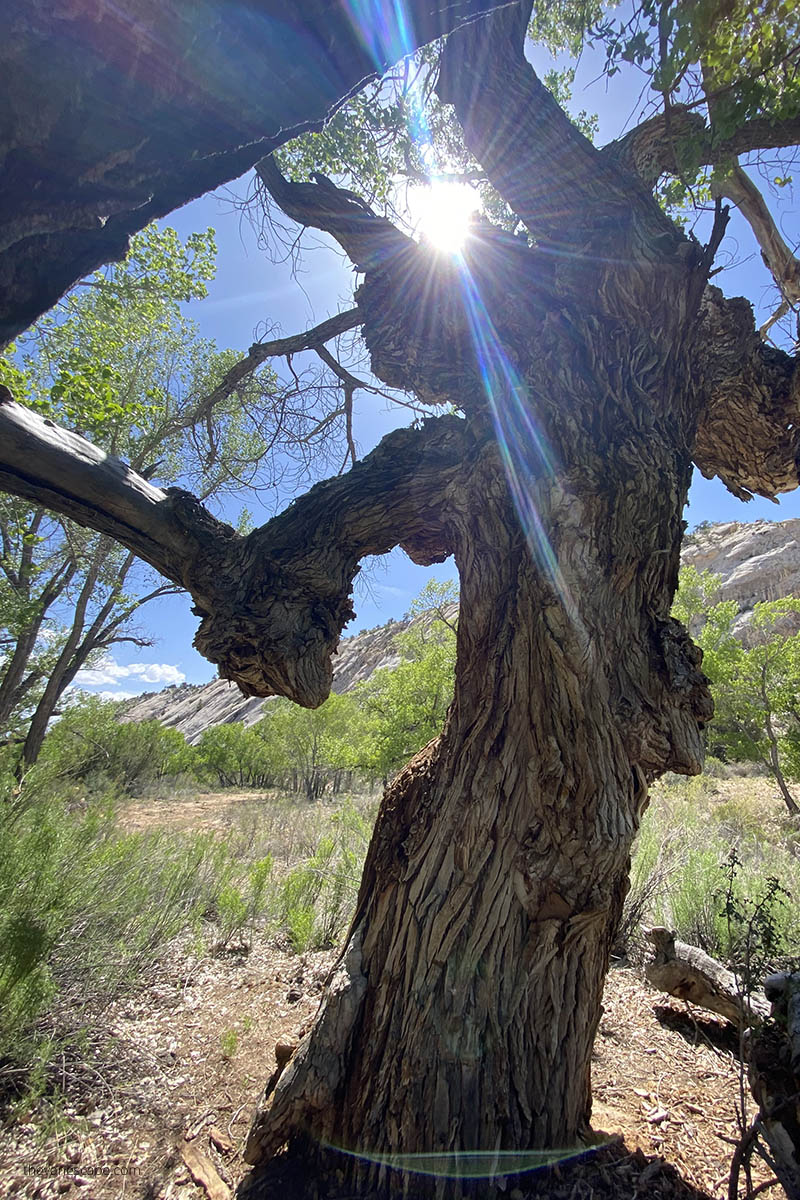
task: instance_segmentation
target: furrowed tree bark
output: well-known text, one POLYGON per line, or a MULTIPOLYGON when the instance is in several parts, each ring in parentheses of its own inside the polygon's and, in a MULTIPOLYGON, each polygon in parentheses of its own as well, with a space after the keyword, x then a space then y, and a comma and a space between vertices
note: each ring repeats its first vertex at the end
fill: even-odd
POLYGON ((6 345, 80 279, 104 263, 124 257, 131 234, 183 204, 246 172, 263 156, 309 128, 317 128, 351 92, 407 54, 494 7, 501 0, 407 1, 396 20, 391 6, 378 17, 325 0, 259 0, 244 6, 223 5, 217 0, 135 0, 34 4, 13 0, 4 10, 5 37, 0 52, 4 99, 0 108, 0 161, 4 182, 0 214, 0 347, 6 345))
POLYGON ((524 12, 510 10, 449 39, 439 93, 454 104, 470 149, 539 243, 534 252, 500 236, 474 238, 458 267, 433 270, 418 247, 403 245, 349 202, 266 174, 272 195, 299 221, 329 230, 366 270, 357 298, 376 375, 425 397, 449 397, 467 413, 467 429, 493 429, 496 441, 457 483, 449 529, 462 583, 455 698, 442 737, 419 755, 386 792, 369 852, 351 936, 318 1018, 283 1074, 271 1081, 245 1150, 248 1161, 261 1164, 284 1145, 312 1160, 350 1195, 461 1196, 460 1176, 478 1151, 485 1174, 500 1176, 517 1168, 528 1150, 582 1145, 590 1118, 590 1057, 609 952, 627 886, 630 848, 650 780, 666 769, 695 773, 702 763, 702 727, 713 711, 697 651, 669 613, 677 578, 683 507, 695 452, 717 465, 730 486, 768 492, 797 483, 792 422, 794 360, 741 345, 742 306, 717 311, 717 354, 698 315, 724 215, 708 249, 684 239, 622 165, 603 158, 562 119, 520 53, 524 12), (712 407, 720 423, 727 407, 763 411, 765 453, 750 463, 707 421, 701 446, 697 431, 712 407))
MULTIPOLYGON (((697 651, 668 613, 677 578, 681 525, 701 400, 692 371, 692 328, 705 281, 703 253, 660 235, 660 219, 648 211, 627 222, 630 252, 605 291, 606 257, 598 248, 609 235, 603 174, 593 182, 600 218, 584 217, 600 239, 568 266, 570 290, 560 290, 550 254, 479 237, 460 267, 435 279, 416 249, 374 261, 357 296, 375 372, 416 389, 417 377, 434 374, 445 388, 449 348, 451 398, 467 411, 467 430, 492 429, 495 439, 454 484, 449 530, 462 582, 455 698, 442 737, 419 755, 386 792, 369 853, 350 941, 315 1025, 280 1078, 271 1084, 246 1148, 247 1161, 261 1163, 286 1143, 337 1176, 347 1195, 461 1195, 458 1173, 478 1151, 487 1174, 515 1171, 527 1151, 581 1145, 590 1117, 590 1058, 609 952, 626 890, 630 848, 651 779, 666 769, 695 773, 702 764, 702 728, 712 709, 697 651), (414 1175, 418 1154, 439 1155, 439 1180, 414 1175), (624 326, 616 308, 624 291, 633 297, 624 326), (441 342, 442 311, 447 311, 449 343, 441 342)), ((474 94, 463 118, 492 126, 504 97, 474 94)), ((470 89, 502 68, 483 59, 480 73, 467 56, 451 72, 470 89)), ((290 193, 301 220, 315 209, 312 187, 290 193)), ((369 217, 361 216, 358 237, 369 255, 369 217)))
MULTIPOLYGON (((413 1168, 417 1152, 440 1153, 442 1174, 453 1175, 479 1150, 500 1176, 521 1162, 520 1151, 578 1145, 589 1129, 590 1058, 611 942, 626 890, 630 846, 647 793, 647 778, 666 768, 696 772, 701 760, 700 726, 711 710, 695 651, 667 614, 677 568, 681 501, 688 486, 689 465, 657 431, 629 429, 615 456, 597 446, 605 470, 594 472, 579 453, 555 476, 532 481, 534 503, 559 570, 558 581, 535 559, 512 505, 498 453, 485 453, 462 495, 452 539, 462 582, 456 696, 442 739, 412 762, 385 796, 366 866, 350 948, 318 1021, 253 1127, 246 1154, 258 1163, 286 1142, 309 1155, 323 1146, 342 1146, 352 1154, 334 1166, 344 1173, 346 1194, 460 1195, 458 1184, 431 1184, 387 1166, 413 1168), (651 481, 631 496, 630 475, 651 481)), ((578 372, 565 382, 566 339, 548 348, 549 369, 558 371, 560 403, 569 410, 585 388, 578 372)), ((332 1165, 322 1151, 320 1171, 332 1165)))
POLYGON ((719 289, 709 286, 705 291, 700 309, 694 361, 697 385, 703 397, 702 414, 694 449, 694 460, 706 478, 719 477, 736 497, 748 501, 754 492, 774 500, 777 494, 797 487, 800 452, 800 380, 796 358, 765 344, 756 331, 752 307, 744 298, 725 298, 719 289))

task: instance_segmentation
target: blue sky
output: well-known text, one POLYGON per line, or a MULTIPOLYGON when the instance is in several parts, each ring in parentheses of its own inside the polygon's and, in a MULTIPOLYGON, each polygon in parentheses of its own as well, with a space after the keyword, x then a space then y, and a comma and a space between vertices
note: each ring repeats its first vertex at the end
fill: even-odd
MULTIPOLYGON (((339 251, 317 234, 294 279, 290 263, 271 263, 259 247, 255 230, 233 201, 249 191, 247 178, 214 195, 205 197, 172 214, 165 223, 174 226, 182 237, 213 225, 219 246, 217 275, 206 300, 191 304, 189 311, 204 335, 214 338, 219 346, 246 350, 265 321, 279 327, 274 336, 298 332, 351 305, 355 275, 339 251)), ((202 683, 214 678, 214 669, 190 645, 197 625, 187 597, 169 597, 146 606, 138 624, 154 635, 154 646, 143 650, 122 646, 92 673, 84 673, 81 682, 87 689, 113 696, 152 690, 183 681, 202 683)), ((429 578, 455 578, 453 561, 432 569, 417 568, 399 549, 369 567, 356 585, 356 617, 344 635, 402 616, 429 578)), ((745 295, 754 304, 758 321, 768 315, 776 293, 747 226, 734 213, 716 263, 727 268, 713 280, 729 295, 745 295)), ((800 491, 784 495, 779 506, 757 498, 745 505, 729 494, 720 482, 703 480, 696 471, 686 518, 691 527, 703 521, 781 520, 800 516, 800 491)), ((573 93, 573 108, 596 112, 600 118, 599 145, 625 130, 636 107, 642 83, 634 76, 620 89, 616 78, 607 93, 594 61, 584 60, 573 93)), ((369 452, 387 431, 409 420, 409 412, 363 392, 357 395, 354 427, 360 453, 369 452)), ((797 239, 797 218, 789 188, 768 199, 790 243, 797 239)), ((259 524, 273 514, 250 495, 227 506, 225 517, 235 521, 238 507, 248 507, 259 524)), ((703 241, 708 222, 703 218, 694 232, 703 241)))

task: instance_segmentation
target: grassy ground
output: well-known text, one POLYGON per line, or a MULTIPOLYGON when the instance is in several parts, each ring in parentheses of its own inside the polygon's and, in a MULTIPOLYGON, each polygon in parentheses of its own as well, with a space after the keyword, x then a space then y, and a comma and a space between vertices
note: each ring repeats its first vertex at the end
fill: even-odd
POLYGON ((677 931, 680 938, 735 966, 752 957, 754 970, 791 964, 800 949, 800 826, 789 815, 770 779, 711 761, 704 775, 692 778, 669 775, 655 785, 635 848, 631 877, 632 885, 621 935, 622 942, 636 945, 641 924, 663 924, 677 931))
MULTIPOLYGON (((111 1098, 107 1111, 129 1115, 124 1079, 155 1079, 140 1064, 154 1054, 163 1072, 161 1005, 169 1006, 181 1056, 204 1067, 182 1072, 177 1088, 218 1089, 220 1078, 245 1098, 242 1128, 276 1038, 295 1035, 314 1009, 331 954, 349 922, 378 797, 352 796, 310 804, 274 794, 234 793, 203 795, 192 793, 119 803, 115 808, 51 800, 7 815, 0 853, 0 1102, 6 1130, 27 1130, 24 1138, 63 1145, 74 1122, 97 1109, 98 1079, 111 1098), (187 980, 205 980, 207 1014, 193 1023, 187 980), (233 1001, 230 978, 255 980, 233 1001), (121 1040, 115 1032, 135 1027, 137 1036, 121 1040), (244 1045, 257 1073, 244 1066, 244 1045)), ((759 968, 789 961, 800 943, 800 834, 767 779, 712 765, 699 779, 667 778, 655 787, 633 860, 631 892, 617 950, 634 961, 643 954, 642 924, 665 924, 711 953, 739 965, 745 955, 759 968)), ((168 1118, 150 1115, 164 1145, 175 1132, 168 1118)), ((186 1094, 180 1112, 193 1112, 193 1097, 186 1094)), ((636 1005, 647 1008, 646 994, 636 992, 636 1005)))

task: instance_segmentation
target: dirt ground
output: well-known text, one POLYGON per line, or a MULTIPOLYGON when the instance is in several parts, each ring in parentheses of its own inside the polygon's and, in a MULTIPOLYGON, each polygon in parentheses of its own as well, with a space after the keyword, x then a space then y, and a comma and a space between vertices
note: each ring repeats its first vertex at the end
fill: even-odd
MULTIPOLYGON (((226 1200, 241 1183, 251 1196, 267 1194, 248 1187, 241 1151, 257 1099, 275 1065, 275 1044, 295 1039, 315 1013, 334 953, 295 954, 274 940, 256 939, 250 951, 197 957, 189 944, 176 946, 171 960, 131 998, 116 1004, 106 1015, 107 1042, 87 1049, 79 1066, 63 1064, 69 1099, 44 1127, 37 1114, 0 1135, 0 1195, 26 1200, 74 1200, 226 1200)), ((547 1196, 601 1197, 726 1197, 731 1153, 739 1134, 740 1071, 735 1038, 725 1023, 654 992, 635 970, 618 967, 609 974, 593 1061, 594 1128, 616 1138, 610 1164, 600 1155, 577 1171, 548 1176, 547 1196)), ((222 809, 218 797, 202 797, 176 806, 172 824, 195 828, 226 828, 239 805, 252 804, 252 795, 227 795, 222 809)), ((130 829, 165 822, 157 801, 129 808, 124 823, 130 829)), ((524 1179, 508 1193, 512 1200, 523 1200, 536 1185, 524 1179)), ((283 1200, 302 1197, 289 1186, 278 1192, 283 1200)))

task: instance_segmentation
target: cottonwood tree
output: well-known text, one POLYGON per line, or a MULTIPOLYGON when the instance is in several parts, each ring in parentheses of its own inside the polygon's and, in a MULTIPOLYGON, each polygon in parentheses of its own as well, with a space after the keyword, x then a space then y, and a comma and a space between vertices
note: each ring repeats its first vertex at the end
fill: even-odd
POLYGON ((395 666, 379 668, 353 690, 353 695, 361 718, 360 757, 359 765, 386 779, 440 733, 452 699, 456 653, 457 607, 458 593, 455 584, 432 581, 412 603, 409 614, 416 621, 393 638, 393 648, 400 660, 395 666))
POLYGON ((355 308, 376 376, 428 404, 457 410, 391 434, 347 474, 317 486, 266 525, 242 538, 185 494, 167 494, 70 434, 55 432, 10 402, 2 403, 2 484, 118 538, 193 594, 200 622, 196 645, 248 694, 277 693, 314 708, 330 691, 332 654, 351 609, 350 589, 361 558, 401 544, 416 562, 432 564, 453 553, 462 579, 455 694, 442 736, 409 764, 386 792, 368 855, 352 929, 316 1022, 270 1092, 249 1136, 247 1160, 261 1163, 287 1143, 323 1170, 333 1161, 350 1191, 445 1194, 449 1185, 406 1173, 427 1151, 445 1172, 464 1173, 464 1156, 480 1150, 486 1171, 502 1175, 539 1148, 581 1145, 591 1116, 590 1060, 609 952, 626 891, 630 849, 651 780, 666 770, 697 773, 712 706, 698 651, 671 612, 692 463, 742 496, 775 494, 798 486, 798 384, 795 359, 760 338, 750 306, 708 285, 727 216, 720 200, 707 245, 684 233, 658 206, 652 191, 664 172, 688 179, 684 158, 723 173, 733 156, 797 143, 796 14, 784 5, 773 22, 790 43, 754 66, 749 57, 760 9, 739 0, 725 6, 724 46, 714 41, 716 5, 696 6, 704 22, 686 27, 686 5, 636 9, 643 29, 619 38, 620 53, 652 64, 665 110, 603 150, 593 147, 568 118, 522 54, 529 7, 514 5, 449 37, 441 57, 437 95, 453 108, 467 151, 524 232, 521 238, 482 223, 457 259, 442 259, 329 183, 288 182, 270 158, 259 166, 264 185, 287 216, 333 235, 362 275, 355 308), (716 124, 722 95, 735 115, 716 124))
POLYGON ((800 600, 792 597, 756 603, 747 622, 736 627, 739 610, 736 601, 719 601, 720 577, 692 566, 681 569, 679 589, 672 612, 693 632, 703 652, 703 667, 711 683, 715 712, 709 739, 733 759, 760 762, 774 779, 786 807, 792 816, 800 813, 800 809, 787 783, 800 777, 800 633, 796 632, 800 615, 800 600))

